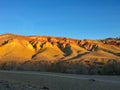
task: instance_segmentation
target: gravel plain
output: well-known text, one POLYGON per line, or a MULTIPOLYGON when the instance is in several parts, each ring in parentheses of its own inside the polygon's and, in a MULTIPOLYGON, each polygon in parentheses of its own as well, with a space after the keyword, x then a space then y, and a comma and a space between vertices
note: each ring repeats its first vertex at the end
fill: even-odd
POLYGON ((120 76, 109 76, 91 75, 82 75, 68 74, 54 73, 44 72, 40 72, 22 71, 0 71, 0 90, 120 90, 120 76))

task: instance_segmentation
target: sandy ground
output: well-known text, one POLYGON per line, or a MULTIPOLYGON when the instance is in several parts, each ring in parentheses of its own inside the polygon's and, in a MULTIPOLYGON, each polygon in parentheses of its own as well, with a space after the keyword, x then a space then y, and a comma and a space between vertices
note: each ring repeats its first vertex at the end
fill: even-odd
POLYGON ((0 71, 0 90, 120 90, 120 76, 107 76, 87 75, 83 75, 65 74, 56 73, 38 72, 20 71, 0 71))

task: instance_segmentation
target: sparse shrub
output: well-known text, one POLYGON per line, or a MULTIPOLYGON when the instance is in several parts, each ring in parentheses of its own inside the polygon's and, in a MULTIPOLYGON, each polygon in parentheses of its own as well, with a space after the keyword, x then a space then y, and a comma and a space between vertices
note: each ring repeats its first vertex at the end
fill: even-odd
POLYGON ((114 60, 109 60, 103 67, 103 73, 109 75, 120 75, 120 62, 118 62, 114 60))
POLYGON ((96 74, 105 75, 103 74, 108 75, 120 75, 120 62, 115 61, 117 60, 112 60, 112 59, 107 62, 106 63, 101 61, 102 62, 98 62, 96 59, 92 60, 88 63, 87 61, 87 65, 85 61, 65 61, 61 60, 53 62, 49 61, 42 60, 40 61, 33 61, 29 60, 23 63, 17 63, 13 61, 5 62, 1 62, 0 65, 0 69, 3 70, 24 70, 39 71, 55 72, 66 73, 82 74, 96 74))

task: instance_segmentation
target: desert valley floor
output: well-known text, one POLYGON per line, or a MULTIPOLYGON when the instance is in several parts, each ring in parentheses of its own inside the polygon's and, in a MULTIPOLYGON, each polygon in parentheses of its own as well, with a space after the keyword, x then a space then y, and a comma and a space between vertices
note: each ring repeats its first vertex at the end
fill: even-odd
POLYGON ((22 71, 0 71, 0 90, 120 90, 120 76, 108 76, 90 75, 84 75, 66 74, 56 73, 40 72, 22 71))

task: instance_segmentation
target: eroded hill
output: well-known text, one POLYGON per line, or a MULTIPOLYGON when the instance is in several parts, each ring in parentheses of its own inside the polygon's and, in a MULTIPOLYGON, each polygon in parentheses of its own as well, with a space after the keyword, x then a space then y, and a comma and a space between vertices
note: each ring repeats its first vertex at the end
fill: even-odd
POLYGON ((111 60, 119 62, 120 60, 120 39, 110 38, 103 40, 77 40, 69 38, 54 37, 48 36, 26 36, 11 34, 2 34, 4 35, 0 35, 0 62, 9 62, 13 61, 17 63, 35 62, 44 61, 56 62, 60 61, 69 62, 69 61, 76 62, 81 62, 89 64, 89 63, 94 62, 103 62, 105 63, 111 60))

